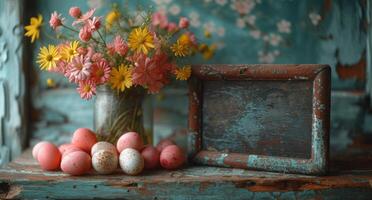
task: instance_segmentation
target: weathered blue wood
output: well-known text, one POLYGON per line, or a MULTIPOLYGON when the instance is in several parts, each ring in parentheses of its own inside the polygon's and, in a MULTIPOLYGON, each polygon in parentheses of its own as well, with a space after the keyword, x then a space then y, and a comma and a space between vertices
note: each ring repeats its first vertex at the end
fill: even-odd
POLYGON ((326 174, 328 167, 329 155, 328 150, 329 146, 330 78, 331 73, 329 66, 320 65, 233 65, 197 65, 192 67, 192 76, 189 88, 189 125, 192 150, 191 156, 196 153, 194 161, 200 164, 229 167, 264 170, 282 172, 312 174, 326 174))
POLYGON ((26 131, 25 100, 26 88, 23 58, 23 42, 22 11, 23 0, 4 0, 0 2, 0 138, 0 166, 7 162, 11 159, 19 156, 26 143, 26 131))
POLYGON ((321 177, 275 173, 211 167, 188 166, 182 169, 174 171, 158 170, 145 172, 139 176, 126 176, 119 170, 113 175, 98 175, 93 172, 85 176, 74 177, 58 172, 43 172, 31 156, 30 150, 21 157, 0 170, 0 199, 7 199, 124 199, 196 199, 209 200, 230 199, 234 200, 243 199, 333 199, 370 199, 372 192, 371 183, 372 175, 370 170, 362 170, 354 171, 350 170, 342 171, 334 170, 331 176, 321 177))
POLYGON ((249 152, 250 154, 278 156, 309 159, 311 155, 312 93, 312 81, 257 81, 204 81, 203 86, 203 127, 201 131, 203 132, 202 140, 204 148, 226 152, 242 153, 249 152))

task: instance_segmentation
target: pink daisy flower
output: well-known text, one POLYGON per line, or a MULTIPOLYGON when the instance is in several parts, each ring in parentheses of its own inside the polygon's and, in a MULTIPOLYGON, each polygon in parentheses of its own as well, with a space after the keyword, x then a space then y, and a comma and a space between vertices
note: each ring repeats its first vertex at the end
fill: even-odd
POLYGON ((160 12, 155 12, 152 16, 152 25, 154 26, 158 26, 163 29, 167 28, 168 24, 168 20, 166 15, 160 12))
POLYGON ((55 10, 51 15, 51 17, 49 23, 51 27, 55 30, 58 27, 62 25, 62 21, 65 19, 61 17, 61 14, 58 14, 55 10))
POLYGON ((80 95, 81 98, 84 99, 88 100, 92 98, 96 93, 96 84, 92 81, 90 80, 80 81, 77 90, 80 95))
POLYGON ((179 27, 183 29, 185 29, 189 27, 189 20, 185 17, 181 17, 179 23, 179 27))
POLYGON ((68 67, 68 63, 67 62, 63 60, 59 60, 56 64, 56 67, 52 68, 51 68, 50 72, 54 72, 57 73, 62 74, 62 75, 66 73, 68 67))
POLYGON ((102 18, 99 17, 93 17, 92 19, 88 19, 87 22, 86 27, 87 25, 92 32, 93 32, 99 29, 101 25, 100 19, 102 18))
POLYGON ((72 62, 69 64, 69 68, 66 73, 71 83, 72 82, 77 82, 88 79, 91 74, 91 68, 92 64, 90 61, 89 57, 85 56, 85 57, 81 55, 82 56, 77 56, 73 58, 72 62))
POLYGON ((167 29, 168 32, 173 33, 178 31, 178 27, 177 24, 176 24, 172 22, 173 23, 169 23, 167 29))
POLYGON ((97 62, 104 61, 106 60, 104 59, 102 54, 100 53, 94 53, 91 58, 92 63, 93 62, 97 62))
POLYGON ((113 55, 115 54, 115 47, 114 43, 111 43, 107 44, 107 53, 112 56, 113 55))
POLYGON ((81 15, 81 11, 79 7, 71 7, 69 10, 70 17, 71 16, 75 18, 79 18, 81 15))
POLYGON ((159 91, 164 85, 164 74, 163 74, 161 69, 157 66, 155 61, 147 57, 143 54, 141 54, 134 59, 136 59, 135 66, 132 72, 132 80, 134 84, 140 85, 146 87, 148 87, 150 93, 155 93, 159 91))
POLYGON ((88 26, 84 26, 81 30, 80 28, 79 37, 83 42, 87 42, 91 39, 92 35, 92 33, 88 26))
POLYGON ((94 7, 93 9, 91 9, 87 12, 82 15, 76 20, 74 21, 72 25, 74 26, 78 24, 87 22, 87 20, 91 18, 96 10, 94 7))
POLYGON ((111 68, 107 61, 103 60, 102 61, 94 63, 92 66, 92 74, 93 80, 94 80, 96 84, 102 84, 107 82, 110 77, 111 68))
POLYGON ((128 51, 128 46, 125 42, 121 37, 121 36, 117 35, 119 36, 116 36, 113 42, 115 50, 119 55, 124 56, 128 51))

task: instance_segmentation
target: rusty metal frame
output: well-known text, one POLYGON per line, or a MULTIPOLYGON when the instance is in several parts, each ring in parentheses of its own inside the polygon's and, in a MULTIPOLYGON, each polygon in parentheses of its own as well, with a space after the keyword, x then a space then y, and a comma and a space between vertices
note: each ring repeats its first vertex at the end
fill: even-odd
POLYGON ((189 158, 198 164, 248 169, 272 171, 286 173, 296 173, 316 175, 321 175, 326 173, 328 169, 329 153, 329 137, 330 115, 330 84, 331 68, 327 65, 314 65, 310 64, 300 65, 266 65, 260 64, 258 65, 197 65, 192 67, 192 75, 189 81, 189 129, 188 140, 189 158), (205 150, 202 146, 202 126, 203 80, 304 80, 309 80, 313 81, 312 117, 312 130, 311 155, 310 159, 304 159, 261 155, 234 153, 227 153, 205 150))

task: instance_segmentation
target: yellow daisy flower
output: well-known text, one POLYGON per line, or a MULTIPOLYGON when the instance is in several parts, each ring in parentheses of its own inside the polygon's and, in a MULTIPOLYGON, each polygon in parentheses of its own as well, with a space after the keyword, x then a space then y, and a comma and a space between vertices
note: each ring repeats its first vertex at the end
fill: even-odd
POLYGON ((58 52, 58 49, 53 45, 48 45, 48 48, 46 47, 45 46, 40 48, 40 51, 38 55, 38 59, 37 62, 42 70, 49 70, 55 67, 56 67, 56 63, 61 57, 58 52))
POLYGON ((62 59, 68 62, 71 62, 73 58, 79 54, 77 50, 78 49, 80 44, 79 43, 78 41, 71 41, 69 45, 63 46, 61 50, 61 55, 62 59))
POLYGON ((185 42, 180 40, 179 38, 171 47, 171 49, 173 52, 175 56, 180 57, 184 57, 190 55, 192 53, 189 43, 185 43, 185 42))
POLYGON ((191 75, 191 66, 187 65, 188 66, 185 66, 181 68, 177 68, 175 72, 176 78, 178 80, 188 80, 191 75))
POLYGON ((120 12, 116 10, 113 10, 111 11, 107 14, 105 19, 106 23, 106 27, 107 29, 111 29, 112 26, 114 22, 118 20, 120 16, 120 12))
POLYGON ((27 32, 26 31, 25 36, 30 37, 31 37, 31 43, 32 43, 36 40, 34 39, 38 39, 40 34, 40 30, 39 30, 43 20, 42 15, 39 14, 37 18, 36 17, 32 17, 30 20, 30 25, 24 27, 27 32))
POLYGON ((132 85, 132 77, 131 72, 132 74, 132 69, 129 67, 123 64, 122 64, 117 68, 113 68, 111 72, 110 81, 112 89, 123 92, 126 88, 130 88, 132 85))
POLYGON ((140 28, 141 27, 134 29, 130 34, 128 38, 128 44, 130 48, 134 51, 139 52, 137 53, 142 52, 147 55, 149 51, 149 49, 154 48, 153 37, 148 30, 148 27, 140 28))

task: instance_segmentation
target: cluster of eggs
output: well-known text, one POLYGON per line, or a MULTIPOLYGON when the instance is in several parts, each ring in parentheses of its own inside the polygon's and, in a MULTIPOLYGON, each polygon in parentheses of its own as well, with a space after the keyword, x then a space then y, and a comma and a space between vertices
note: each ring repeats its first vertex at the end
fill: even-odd
POLYGON ((186 157, 181 148, 176 145, 170 140, 163 140, 155 147, 151 145, 144 145, 142 140, 139 134, 135 132, 129 132, 122 135, 118 140, 116 146, 108 142, 100 141, 99 143, 94 132, 86 128, 79 128, 74 133, 70 144, 63 144, 57 148, 54 144, 44 141, 40 142, 34 146, 32 153, 34 158, 36 159, 43 170, 56 170, 60 169, 64 172, 71 175, 83 175, 93 169, 100 174, 109 174, 115 171, 119 166, 127 175, 136 175, 140 173, 145 169, 154 169, 160 167, 171 170, 180 168, 186 162, 186 157))

